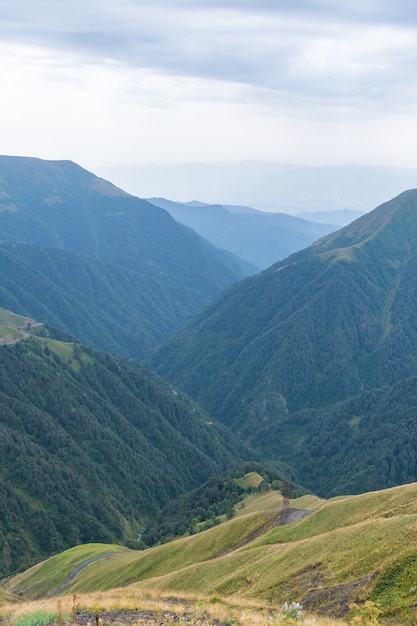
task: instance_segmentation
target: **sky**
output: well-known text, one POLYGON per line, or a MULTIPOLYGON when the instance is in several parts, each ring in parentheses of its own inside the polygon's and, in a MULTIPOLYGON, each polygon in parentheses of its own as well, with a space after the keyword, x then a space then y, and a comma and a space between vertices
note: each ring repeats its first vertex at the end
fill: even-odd
POLYGON ((0 77, 2 88, 0 124, 1 153, 53 159, 69 159, 93 171, 98 167, 138 164, 170 164, 256 161, 316 165, 334 165, 351 163, 417 168, 417 3, 412 0, 196 0, 0 0, 0 77))

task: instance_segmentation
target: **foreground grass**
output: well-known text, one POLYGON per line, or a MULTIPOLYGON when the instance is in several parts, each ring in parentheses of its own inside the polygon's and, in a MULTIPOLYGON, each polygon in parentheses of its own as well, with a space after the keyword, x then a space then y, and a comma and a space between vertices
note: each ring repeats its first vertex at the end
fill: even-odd
MULTIPOLYGON (((56 599, 2 606, 1 615, 6 625, 13 626, 34 626, 54 622, 77 623, 77 616, 82 612, 92 615, 92 623, 107 624, 115 623, 122 626, 124 617, 119 613, 132 611, 138 614, 134 623, 140 626, 154 625, 163 626, 173 626, 174 622, 179 625, 217 626, 221 624, 227 626, 264 626, 294 624, 292 620, 286 619, 282 606, 266 605, 259 602, 242 600, 238 598, 208 598, 197 595, 168 596, 158 595, 154 592, 141 593, 133 589, 116 589, 111 592, 78 595, 56 599), (116 612, 113 622, 110 613, 116 612)), ((347 622, 319 616, 309 615, 303 612, 303 623, 307 626, 346 626, 347 622)))

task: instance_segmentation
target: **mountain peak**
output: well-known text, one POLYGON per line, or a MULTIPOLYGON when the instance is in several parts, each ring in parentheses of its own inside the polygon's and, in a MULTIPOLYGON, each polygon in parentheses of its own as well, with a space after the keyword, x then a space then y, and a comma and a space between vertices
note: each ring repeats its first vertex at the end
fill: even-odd
POLYGON ((417 189, 411 189, 404 192, 357 219, 350 224, 335 232, 321 238, 305 250, 298 253, 302 257, 325 253, 331 250, 343 249, 345 258, 352 258, 352 254, 347 252, 348 248, 361 246, 373 239, 378 238, 378 245, 384 245, 382 240, 386 240, 385 244, 390 248, 391 252, 405 251, 412 244, 417 223, 417 189))

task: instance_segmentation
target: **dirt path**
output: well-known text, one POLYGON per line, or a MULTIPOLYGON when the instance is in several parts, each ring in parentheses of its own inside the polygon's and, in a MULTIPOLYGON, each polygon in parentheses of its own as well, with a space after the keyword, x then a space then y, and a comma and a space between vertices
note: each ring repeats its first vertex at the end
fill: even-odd
POLYGON ((106 553, 95 557, 88 560, 84 562, 73 570, 69 575, 57 588, 57 589, 48 596, 48 598, 52 598, 60 594, 65 587, 72 581, 79 572, 92 563, 98 560, 106 558, 110 558, 120 554, 120 552, 114 552, 110 553, 106 553))

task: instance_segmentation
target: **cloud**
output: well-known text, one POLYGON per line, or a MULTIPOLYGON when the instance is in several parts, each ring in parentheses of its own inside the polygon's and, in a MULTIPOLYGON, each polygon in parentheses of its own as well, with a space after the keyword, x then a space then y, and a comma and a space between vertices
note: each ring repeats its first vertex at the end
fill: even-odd
POLYGON ((139 2, 119 1, 57 2, 46 0, 35 3, 25 0, 9 4, 0 23, 1 39, 47 48, 61 55, 70 55, 80 62, 98 63, 115 62, 132 69, 153 71, 161 74, 228 81, 275 92, 279 98, 289 92, 297 99, 320 100, 334 105, 337 99, 381 101, 381 96, 389 98, 390 89, 402 86, 407 99, 414 97, 414 65, 417 46, 417 34, 410 24, 417 11, 410 2, 359 2, 301 1, 290 3, 262 0, 216 0, 139 2))
MULTIPOLYGON (((384 126, 392 139, 402 133, 416 111, 417 5, 409 0, 301 0, 291 2, 280 0, 73 0, 3 0, 0 21, 1 58, 0 71, 5 98, 0 106, 4 122, 0 124, 2 139, 23 147, 28 136, 36 146, 57 145, 76 155, 82 153, 92 160, 96 144, 109 159, 137 159, 213 159, 220 150, 219 158, 286 158, 306 155, 312 160, 315 152, 336 159, 335 137, 339 138, 340 159, 355 152, 368 155, 369 141, 377 139, 384 126), (111 136, 112 150, 106 149, 106 137, 111 136)), ((397 146, 397 154, 410 154, 402 146, 397 146)))

